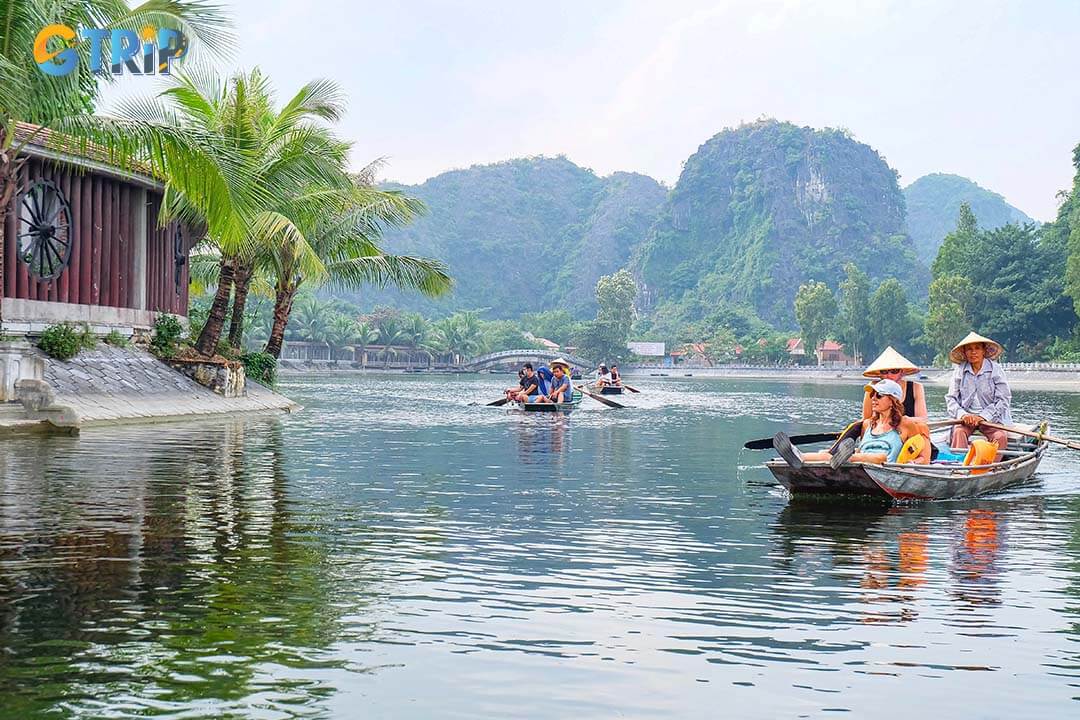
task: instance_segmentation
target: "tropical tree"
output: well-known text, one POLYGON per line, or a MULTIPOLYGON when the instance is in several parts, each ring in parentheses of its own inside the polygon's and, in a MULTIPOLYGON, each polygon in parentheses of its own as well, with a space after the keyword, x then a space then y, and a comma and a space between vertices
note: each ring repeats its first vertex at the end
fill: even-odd
POLYGON ((436 322, 436 326, 444 341, 443 345, 447 352, 451 354, 453 362, 458 363, 464 359, 477 356, 485 350, 483 326, 476 311, 462 311, 436 322))
POLYGON ((326 310, 313 295, 306 295, 297 302, 296 311, 292 316, 289 328, 296 337, 304 341, 318 343, 323 343, 327 342, 330 323, 326 310))
MULTIPOLYGON (((226 18, 218 7, 200 0, 149 0, 132 9, 122 0, 84 0, 58 3, 52 0, 7 0, 0 5, 0 229, 4 226, 6 215, 19 189, 20 172, 27 159, 22 151, 28 143, 48 143, 70 151, 84 152, 91 141, 119 165, 136 159, 157 175, 170 177, 172 190, 182 192, 204 218, 220 220, 234 212, 233 197, 227 191, 231 165, 221 163, 222 156, 205 153, 206 140, 169 122, 155 122, 140 118, 103 118, 92 114, 99 90, 99 78, 94 75, 89 60, 90 43, 82 43, 75 48, 81 59, 73 73, 60 77, 43 74, 30 51, 42 27, 59 22, 75 27, 140 29, 149 26, 179 30, 189 39, 192 54, 204 49, 220 55, 231 46, 232 38, 226 18), (46 129, 60 131, 54 134, 44 133, 46 129)), ((0 287, 4 276, 4 258, 0 256, 0 287)))
MULTIPOLYGON (((356 182, 343 192, 317 186, 286 203, 278 214, 295 219, 277 233, 278 239, 265 259, 275 280, 274 324, 265 351, 279 357, 284 332, 296 293, 304 286, 317 287, 327 284, 335 288, 356 289, 369 284, 381 287, 388 285, 417 290, 428 296, 438 296, 448 291, 452 283, 442 262, 418 257, 385 254, 377 244, 384 228, 408 224, 423 205, 397 192, 383 190, 356 182)), ((391 342, 383 335, 384 344, 391 342)))
POLYGON ((936 278, 929 286, 929 309, 924 326, 925 342, 930 345, 935 354, 934 363, 945 363, 950 348, 974 327, 972 316, 974 301, 974 287, 968 278, 955 275, 946 275, 936 278))
POLYGON ((912 341, 921 324, 913 312, 902 284, 896 278, 888 278, 881 283, 870 298, 869 305, 869 322, 873 344, 878 351, 889 345, 893 345, 902 352, 909 353, 913 350, 912 341))
POLYGON ((331 348, 332 353, 331 360, 336 359, 336 355, 339 351, 352 343, 355 337, 357 324, 354 319, 343 314, 338 314, 333 316, 329 324, 326 335, 327 341, 331 348))
POLYGON ((868 276, 852 262, 844 265, 845 279, 840 283, 839 316, 838 337, 843 341, 854 358, 860 358, 864 349, 869 345, 870 339, 869 313, 870 283, 868 276))
POLYGON ((795 297, 794 308, 796 319, 800 326, 803 341, 808 354, 816 354, 817 348, 833 327, 837 311, 837 304, 832 292, 824 282, 813 281, 800 286, 795 297))
POLYGON ((367 347, 376 342, 380 338, 379 330, 369 323, 361 321, 356 324, 355 328, 354 339, 356 344, 359 349, 361 357, 361 368, 366 367, 367 355, 367 347))

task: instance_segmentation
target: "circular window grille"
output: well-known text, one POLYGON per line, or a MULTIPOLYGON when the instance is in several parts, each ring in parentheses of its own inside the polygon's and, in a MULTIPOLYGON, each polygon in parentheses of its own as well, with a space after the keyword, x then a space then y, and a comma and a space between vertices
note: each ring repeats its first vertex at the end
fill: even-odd
POLYGON ((49 180, 38 180, 32 184, 22 198, 20 210, 20 222, 18 236, 18 250, 20 259, 27 264, 31 274, 40 279, 45 280, 56 278, 69 263, 71 252, 70 232, 71 220, 71 210, 59 187, 49 180))

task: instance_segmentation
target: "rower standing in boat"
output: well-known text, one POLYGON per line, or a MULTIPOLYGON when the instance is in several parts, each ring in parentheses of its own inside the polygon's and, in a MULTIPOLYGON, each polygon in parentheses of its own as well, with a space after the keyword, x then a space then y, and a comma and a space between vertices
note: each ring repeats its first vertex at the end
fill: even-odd
POLYGON ((949 358, 955 365, 946 400, 949 417, 963 421, 954 428, 951 441, 954 448, 968 448, 970 435, 978 430, 1001 450, 1006 450, 1009 435, 1003 430, 990 428, 982 423, 987 422, 1003 425, 1011 425, 1011 390, 998 360, 1003 350, 1001 345, 972 331, 950 351, 949 358))
MULTIPOLYGON (((905 416, 926 422, 928 416, 924 387, 921 383, 910 380, 904 380, 905 376, 916 374, 920 368, 908 360, 889 345, 864 372, 862 376, 874 379, 888 379, 897 383, 901 388, 905 416)), ((873 403, 871 396, 870 386, 867 386, 863 401, 862 418, 870 418, 873 412, 873 403)))

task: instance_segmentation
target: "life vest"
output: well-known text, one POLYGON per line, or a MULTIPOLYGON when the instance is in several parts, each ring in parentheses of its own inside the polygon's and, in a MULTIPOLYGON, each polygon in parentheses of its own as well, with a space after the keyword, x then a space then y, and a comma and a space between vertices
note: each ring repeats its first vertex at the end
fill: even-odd
MULTIPOLYGON (((969 447, 963 463, 966 466, 988 465, 994 463, 999 450, 997 444, 981 439, 973 439, 969 447)), ((988 472, 988 469, 984 469, 970 470, 972 475, 982 474, 988 472)))

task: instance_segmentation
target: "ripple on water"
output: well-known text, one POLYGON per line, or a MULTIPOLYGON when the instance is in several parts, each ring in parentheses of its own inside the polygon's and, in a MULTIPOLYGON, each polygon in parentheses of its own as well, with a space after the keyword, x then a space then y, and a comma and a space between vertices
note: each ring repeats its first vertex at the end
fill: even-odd
MULTIPOLYGON (((497 397, 509 377, 386 377, 285 378, 283 387, 307 408, 296 416, 86 431, 80 438, 18 439, 0 444, 0 627, 6 652, 0 673, 1 717, 27 717, 50 710, 73 716, 349 716, 361 702, 370 714, 397 717, 714 716, 720 685, 729 715, 766 717, 846 711, 861 715, 1063 715, 1080 692, 1077 463, 1068 452, 1049 452, 1037 483, 991 498, 907 507, 790 503, 741 443, 776 431, 840 426, 859 411, 857 388, 753 381, 641 380, 642 394, 618 397, 628 408, 616 412, 589 401, 569 417, 534 416, 475 405, 497 397)), ((1049 417, 1058 433, 1080 435, 1080 405, 1069 396, 1017 392, 1017 417, 1049 417)))

